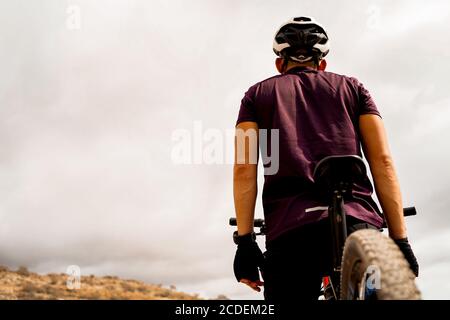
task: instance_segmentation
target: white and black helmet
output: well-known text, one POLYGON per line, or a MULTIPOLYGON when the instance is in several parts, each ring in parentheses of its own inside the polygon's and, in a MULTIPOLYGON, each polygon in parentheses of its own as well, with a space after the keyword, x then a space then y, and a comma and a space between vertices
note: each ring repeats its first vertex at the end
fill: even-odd
POLYGON ((273 50, 278 57, 299 62, 317 61, 325 57, 328 53, 330 49, 328 36, 324 28, 311 17, 296 17, 288 21, 279 28, 275 35, 273 45, 273 50))

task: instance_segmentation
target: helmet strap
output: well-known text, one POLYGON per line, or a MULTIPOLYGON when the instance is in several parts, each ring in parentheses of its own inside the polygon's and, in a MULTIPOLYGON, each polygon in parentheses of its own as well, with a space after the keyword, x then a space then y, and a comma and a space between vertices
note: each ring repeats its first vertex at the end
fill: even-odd
POLYGON ((285 56, 283 59, 282 70, 283 73, 286 72, 286 69, 288 65, 289 61, 288 57, 285 56))
POLYGON ((319 59, 317 55, 314 55, 313 58, 314 64, 315 64, 317 69, 319 69, 320 63, 319 64, 319 59))

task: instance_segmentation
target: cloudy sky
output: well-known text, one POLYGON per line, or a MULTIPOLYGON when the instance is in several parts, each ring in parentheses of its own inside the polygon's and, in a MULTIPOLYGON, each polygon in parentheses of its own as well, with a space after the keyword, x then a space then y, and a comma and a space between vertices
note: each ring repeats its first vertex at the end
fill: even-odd
MULTIPOLYGON (((450 92, 447 78, 450 71, 450 3, 443 1, 333 1, 246 1, 190 1, 72 0, 12 1, 0 0, 0 264, 14 267, 25 265, 37 272, 65 272, 68 265, 79 265, 83 274, 112 274, 165 285, 176 285, 178 289, 208 297, 224 294, 234 299, 262 299, 262 295, 236 283, 231 269, 235 248, 231 240, 232 229, 225 224, 233 213, 231 165, 225 163, 176 164, 173 155, 173 133, 182 131, 194 134, 195 128, 214 129, 223 135, 233 128, 242 94, 253 84, 275 74, 272 38, 276 28, 288 18, 298 15, 312 15, 326 26, 333 43, 328 59, 329 71, 355 76, 372 92, 385 121, 402 188, 405 206, 416 205, 419 215, 408 219, 410 238, 421 265, 421 275, 418 282, 425 298, 450 298, 450 217, 447 211, 450 206, 450 149, 450 92)), ((224 139, 223 150, 229 146, 229 139, 224 139)), ((259 204, 257 216, 263 215, 259 204)))

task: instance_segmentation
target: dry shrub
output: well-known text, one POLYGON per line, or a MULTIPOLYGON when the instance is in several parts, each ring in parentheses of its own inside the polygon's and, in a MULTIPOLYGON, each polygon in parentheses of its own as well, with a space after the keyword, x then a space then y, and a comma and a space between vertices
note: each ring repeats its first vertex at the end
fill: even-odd
POLYGON ((22 292, 33 293, 37 292, 37 291, 39 287, 34 284, 35 283, 29 282, 25 282, 23 285, 21 290, 22 292))
POLYGON ((90 300, 101 300, 102 298, 102 296, 100 292, 98 291, 90 291, 92 292, 87 292, 87 293, 82 295, 82 298, 90 300))
POLYGON ((93 276, 90 276, 86 277, 82 277, 81 282, 83 283, 91 286, 95 284, 95 278, 93 276))
POLYGON ((121 283, 121 286, 124 291, 129 292, 135 292, 136 290, 136 286, 133 285, 128 282, 125 282, 121 283))
POLYGON ((148 289, 145 285, 141 285, 137 287, 137 291, 142 292, 147 292, 148 290, 148 289))
POLYGON ((5 272, 9 272, 9 268, 5 266, 0 266, 0 273, 5 272))
POLYGON ((25 282, 22 287, 20 292, 18 296, 20 298, 18 299, 30 300, 38 298, 35 296, 40 293, 42 293, 42 288, 41 288, 33 283, 31 282, 25 282))
POLYGON ((45 285, 42 290, 48 295, 49 295, 48 299, 56 299, 64 297, 64 291, 60 288, 56 286, 46 285, 45 285))
POLYGON ((20 266, 16 272, 18 274, 22 276, 26 277, 30 276, 30 272, 29 271, 26 267, 22 266, 20 266))
POLYGON ((57 274, 52 273, 48 275, 48 276, 50 280, 50 284, 52 285, 56 285, 60 283, 60 276, 57 274))
POLYGON ((155 294, 155 296, 165 298, 169 297, 171 295, 171 291, 168 289, 164 289, 160 291, 155 294))

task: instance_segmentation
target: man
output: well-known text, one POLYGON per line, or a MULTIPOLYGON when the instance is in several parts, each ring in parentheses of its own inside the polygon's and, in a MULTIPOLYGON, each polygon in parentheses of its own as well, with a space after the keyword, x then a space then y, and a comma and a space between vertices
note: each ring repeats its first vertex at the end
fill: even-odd
MULTIPOLYGON (((409 244, 403 213, 403 205, 398 181, 381 116, 368 91, 356 79, 325 71, 327 65, 324 59, 329 51, 329 39, 325 29, 312 18, 297 17, 282 25, 275 35, 273 50, 277 56, 276 67, 280 74, 255 84, 246 93, 242 101, 237 122, 236 147, 236 159, 234 167, 234 197, 238 231, 237 243, 238 247, 234 262, 235 278, 258 292, 263 284, 265 300, 280 301, 287 299, 318 299, 321 279, 330 268, 329 230, 326 205, 314 192, 312 175, 314 167, 322 158, 332 155, 362 155, 361 145, 373 176, 376 192, 385 216, 390 236, 400 247, 417 277, 418 264, 409 244), (253 153, 251 137, 258 137, 262 129, 269 131, 267 142, 278 137, 278 147, 271 150, 278 159, 277 172, 266 173, 262 198, 267 229, 266 240, 267 251, 263 255, 256 242, 253 230, 254 211, 257 193, 257 159, 253 153), (258 267, 262 274, 264 283, 260 280, 258 267), (238 152, 244 144, 246 152, 238 152)), ((354 200, 346 203, 348 233, 361 228, 381 228, 383 222, 376 204, 372 199, 373 187, 367 177, 366 182, 354 187, 353 196, 354 200)), ((263 155, 266 169, 267 155, 263 155)))

